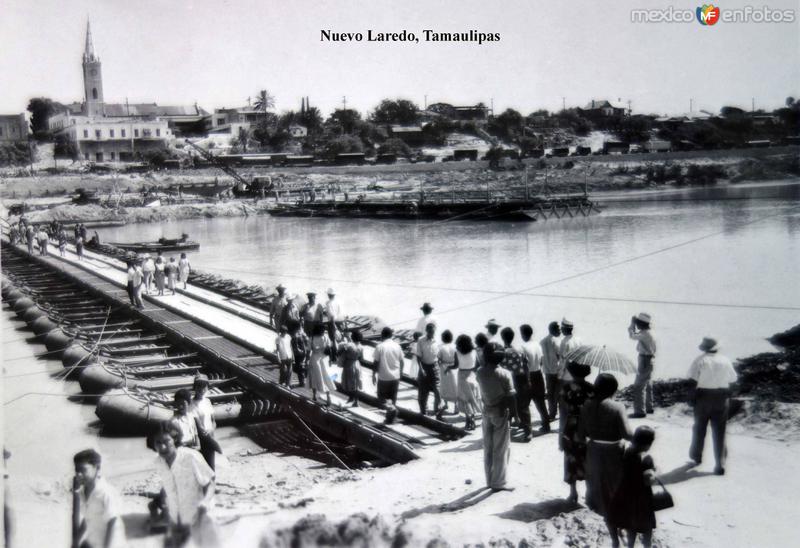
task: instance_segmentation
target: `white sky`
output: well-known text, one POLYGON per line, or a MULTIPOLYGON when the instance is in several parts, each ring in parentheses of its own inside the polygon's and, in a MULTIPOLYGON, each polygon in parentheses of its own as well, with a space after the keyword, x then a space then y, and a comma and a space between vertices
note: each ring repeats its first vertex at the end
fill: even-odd
MULTIPOLYGON (((538 108, 559 109, 564 95, 567 106, 584 105, 591 97, 630 100, 635 112, 674 113, 688 111, 690 96, 696 109, 718 110, 725 103, 749 108, 753 96, 758 108, 772 109, 782 105, 787 96, 800 96, 800 10, 793 24, 726 24, 704 27, 698 24, 631 24, 630 9, 643 7, 695 9, 701 2, 678 0, 661 2, 574 0, 569 2, 526 0, 197 0, 0 0, 0 113, 22 112, 31 96, 46 96, 63 102, 82 101, 81 60, 87 15, 91 17, 95 48, 103 63, 105 100, 111 102, 198 103, 206 109, 240 105, 264 87, 277 97, 277 110, 297 109, 304 95, 325 114, 338 107, 346 94, 348 106, 367 111, 384 98, 408 98, 420 104, 444 101, 459 104, 494 101, 496 113, 508 106, 527 113, 538 108), (474 30, 502 33, 499 44, 439 44, 321 43, 320 28, 336 31, 412 31, 421 37, 423 28, 449 32, 474 30)), ((769 0, 769 7, 798 10, 798 0, 769 0)), ((722 10, 763 3, 737 0, 720 4, 722 10)))

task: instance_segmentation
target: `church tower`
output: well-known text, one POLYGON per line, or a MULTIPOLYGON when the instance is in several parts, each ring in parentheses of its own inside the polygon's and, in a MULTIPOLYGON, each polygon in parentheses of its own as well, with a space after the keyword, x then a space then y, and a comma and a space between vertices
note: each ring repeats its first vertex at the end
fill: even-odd
POLYGON ((87 20, 87 25, 85 49, 83 56, 83 74, 85 94, 85 102, 84 113, 89 116, 104 116, 104 105, 102 81, 101 63, 94 50, 90 26, 87 20))

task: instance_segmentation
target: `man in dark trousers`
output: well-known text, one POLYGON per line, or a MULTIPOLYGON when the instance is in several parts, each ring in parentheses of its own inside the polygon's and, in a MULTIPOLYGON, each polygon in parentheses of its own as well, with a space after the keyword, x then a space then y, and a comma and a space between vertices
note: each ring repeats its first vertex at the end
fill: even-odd
POLYGON ((718 342, 713 338, 705 337, 698 348, 704 353, 693 361, 689 371, 689 378, 696 383, 694 403, 694 424, 690 455, 696 466, 701 464, 707 428, 710 421, 716 464, 714 474, 724 475, 726 454, 725 441, 725 434, 729 408, 729 400, 731 393, 731 386, 738 378, 730 359, 718 353, 718 342))
POLYGON ((510 456, 510 415, 516 414, 515 392, 511 373, 498 365, 505 359, 505 352, 501 344, 489 342, 484 349, 485 365, 477 370, 477 380, 480 387, 483 404, 483 416, 482 423, 484 454, 484 466, 487 486, 494 491, 514 489, 507 486, 507 469, 510 456))
POLYGON ((520 349, 526 359, 529 373, 530 387, 531 397, 540 416, 541 422, 540 432, 545 433, 550 432, 550 421, 545 402, 545 383, 541 368, 542 356, 542 352, 541 345, 533 339, 534 332, 533 327, 527 324, 523 324, 520 328, 520 334, 523 342, 520 349))
POLYGON ((548 335, 543 338, 540 342, 542 353, 542 360, 541 364, 545 379, 546 387, 547 400, 549 411, 549 417, 551 421, 555 419, 557 415, 557 408, 560 390, 559 371, 559 361, 560 357, 559 352, 561 331, 558 322, 554 321, 548 325, 548 335))

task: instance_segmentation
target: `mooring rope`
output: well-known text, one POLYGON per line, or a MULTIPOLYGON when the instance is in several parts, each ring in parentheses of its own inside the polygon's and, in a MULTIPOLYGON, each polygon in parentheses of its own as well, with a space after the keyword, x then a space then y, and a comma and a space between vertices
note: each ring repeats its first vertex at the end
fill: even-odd
POLYGON ((323 440, 319 438, 316 434, 294 410, 290 408, 291 412, 297 419, 325 448, 342 466, 352 473, 352 469, 345 464, 330 448, 323 440))

